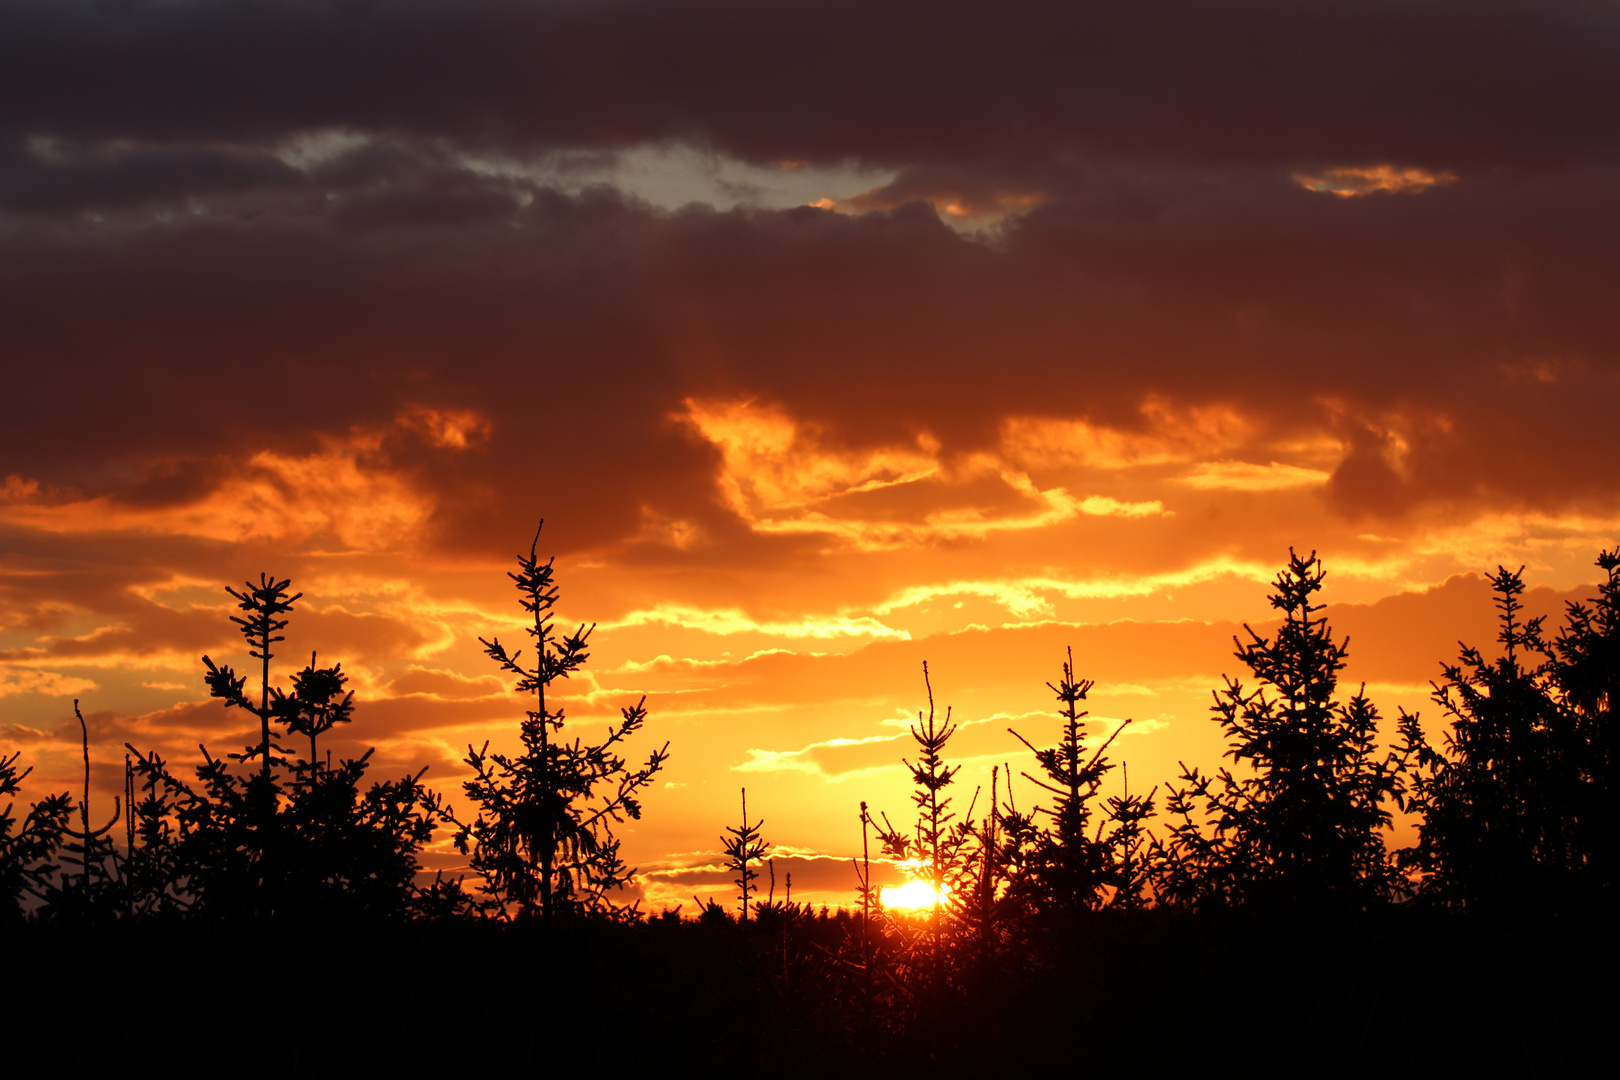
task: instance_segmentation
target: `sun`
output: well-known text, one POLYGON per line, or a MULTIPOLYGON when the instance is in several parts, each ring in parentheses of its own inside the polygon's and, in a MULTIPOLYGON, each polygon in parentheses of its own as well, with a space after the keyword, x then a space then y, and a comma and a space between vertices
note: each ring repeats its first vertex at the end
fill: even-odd
POLYGON ((929 882, 922 880, 913 880, 897 887, 883 887, 880 893, 881 902, 885 908, 905 910, 924 910, 936 907, 940 898, 949 894, 949 886, 942 886, 938 894, 929 882))
POLYGON ((897 863, 898 868, 904 871, 909 880, 897 887, 885 887, 880 890, 880 899, 883 906, 890 909, 915 911, 935 909, 941 900, 948 898, 951 891, 949 885, 941 884, 937 893, 930 880, 931 860, 912 858, 897 863))

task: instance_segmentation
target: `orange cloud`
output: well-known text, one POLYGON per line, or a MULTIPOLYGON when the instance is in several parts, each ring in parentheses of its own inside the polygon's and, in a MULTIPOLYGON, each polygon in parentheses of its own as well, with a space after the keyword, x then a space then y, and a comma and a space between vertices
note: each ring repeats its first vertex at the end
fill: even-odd
POLYGON ((980 538, 999 532, 1038 530, 1083 516, 1152 517, 1168 512, 1160 500, 1124 500, 1104 495, 1075 496, 1063 487, 1039 488, 1026 473, 989 453, 971 454, 949 463, 942 458, 940 441, 925 432, 916 436, 913 445, 844 449, 832 446, 826 432, 794 420, 780 409, 752 402, 702 403, 689 400, 680 419, 722 452, 722 467, 716 482, 721 501, 760 534, 815 535, 841 540, 864 551, 893 550, 943 541, 980 538))
POLYGON ((1293 173, 1293 181, 1301 187, 1346 198, 1368 195, 1378 192, 1397 192, 1416 193, 1457 182, 1457 174, 1446 171, 1435 172, 1415 167, 1399 167, 1387 163, 1363 167, 1335 167, 1315 173, 1293 173))

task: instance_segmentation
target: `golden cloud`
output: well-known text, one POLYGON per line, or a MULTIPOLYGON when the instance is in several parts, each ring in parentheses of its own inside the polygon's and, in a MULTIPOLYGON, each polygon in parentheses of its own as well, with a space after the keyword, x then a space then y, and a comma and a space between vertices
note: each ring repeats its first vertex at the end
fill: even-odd
POLYGON ((1446 171, 1435 172, 1415 167, 1399 167, 1389 163, 1362 167, 1335 167, 1316 173, 1293 173, 1293 180, 1300 187, 1345 198, 1369 195, 1378 192, 1397 192, 1416 193, 1457 182, 1457 175, 1446 171))
POLYGON ((97 689, 97 684, 90 680, 12 664, 0 665, 0 697, 22 694, 36 694, 61 697, 86 693, 97 689))
POLYGON ((863 551, 895 550, 943 541, 981 539, 993 533, 1037 530, 1084 516, 1149 517, 1168 513, 1159 500, 1128 501, 1101 495, 1076 496, 1064 487, 1039 488, 1027 473, 988 453, 969 454, 947 465, 938 440, 923 432, 908 446, 844 449, 830 445, 830 435, 811 424, 800 423, 778 408, 747 400, 723 403, 688 400, 677 418, 721 451, 722 465, 716 481, 720 501, 761 534, 826 536, 863 551), (880 505, 867 498, 887 491, 897 495, 880 505))
POLYGON ((1323 470, 1275 462, 1264 465, 1239 461, 1200 462, 1190 473, 1179 480, 1186 485, 1203 490, 1254 491, 1271 491, 1297 487, 1319 486, 1328 482, 1331 474, 1323 470))

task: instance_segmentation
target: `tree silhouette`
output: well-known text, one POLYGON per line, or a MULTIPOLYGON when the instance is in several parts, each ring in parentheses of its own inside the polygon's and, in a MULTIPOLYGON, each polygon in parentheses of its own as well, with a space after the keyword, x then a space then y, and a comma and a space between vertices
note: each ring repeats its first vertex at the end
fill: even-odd
POLYGON ((317 668, 317 654, 312 652, 309 666, 294 676, 292 694, 287 694, 278 688, 273 689, 271 710, 277 720, 294 733, 306 736, 310 742, 309 766, 319 770, 317 739, 338 724, 351 722, 353 710, 353 691, 344 691, 347 680, 340 663, 329 668, 317 668))
POLYGON ((80 728, 83 769, 82 791, 78 806, 79 828, 65 832, 63 876, 42 891, 45 911, 50 914, 89 917, 93 915, 111 915, 123 890, 117 875, 118 856, 110 835, 112 828, 122 817, 121 800, 116 799, 112 817, 100 828, 92 827, 89 809, 91 772, 87 726, 78 699, 73 702, 74 714, 80 728))
POLYGON ((61 867, 53 861, 70 828, 73 801, 67 792, 48 796, 32 804, 20 823, 14 815, 15 797, 32 768, 18 769, 19 751, 0 757, 0 799, 7 800, 0 812, 0 921, 10 922, 22 919, 22 900, 25 893, 40 896, 61 867))
POLYGON ((619 754, 620 744, 642 727, 646 719, 645 699, 621 710, 621 720, 599 745, 553 738, 565 725, 564 710, 548 708, 547 690, 556 679, 566 678, 585 664, 590 628, 582 624, 570 635, 555 632, 551 613, 559 594, 554 581, 553 559, 538 562, 538 528, 528 556, 518 556, 519 571, 508 574, 520 594, 520 604, 532 620, 525 630, 533 641, 534 658, 525 665, 520 650, 509 652, 498 639, 480 640, 489 656, 517 680, 517 692, 535 697, 519 730, 524 752, 513 757, 470 746, 466 762, 475 773, 463 788, 478 810, 476 821, 463 825, 455 837, 502 914, 514 903, 522 916, 539 915, 548 926, 561 913, 615 913, 607 893, 627 883, 635 871, 624 866, 612 826, 641 816, 640 794, 667 761, 668 743, 651 754, 643 766, 631 769, 619 754))
MULTIPOLYGON (((1583 863, 1576 838, 1582 791, 1580 738, 1581 710, 1570 712, 1559 699, 1550 648, 1543 635, 1541 617, 1525 620, 1522 613, 1523 573, 1501 567, 1490 578, 1498 610, 1501 657, 1488 661, 1478 649, 1464 645, 1457 663, 1444 665, 1442 679, 1434 685, 1434 699, 1452 719, 1441 754, 1430 748, 1414 721, 1403 730, 1420 766, 1414 778, 1412 805, 1423 813, 1417 848, 1404 854, 1404 862, 1424 873, 1424 893, 1445 903, 1491 907, 1556 904, 1565 899, 1583 863)), ((1600 697, 1587 693, 1589 668, 1577 674, 1586 653, 1602 647, 1588 632, 1599 627, 1577 615, 1565 644, 1570 684, 1578 701, 1596 707, 1600 697)))
POLYGON ((1063 723, 1057 747, 1039 750, 1010 727, 1009 732, 1033 752, 1047 779, 1043 780, 1024 773, 1025 778, 1056 797, 1056 805, 1050 812, 1051 826, 1037 837, 1031 860, 1031 885, 1038 905, 1071 917, 1077 912, 1096 905, 1111 875, 1107 848, 1099 839, 1086 836, 1091 813, 1090 802, 1112 765, 1105 758, 1106 749, 1131 720, 1124 721, 1094 752, 1085 748, 1087 711, 1078 707, 1095 684, 1091 679, 1076 679, 1071 649, 1064 663, 1059 685, 1046 684, 1056 694, 1063 723))
POLYGON ((314 760, 317 736, 351 717, 353 701, 340 665, 320 669, 313 653, 309 665, 293 677, 291 694, 270 685, 272 651, 300 594, 288 595, 289 582, 263 573, 260 586, 228 591, 248 615, 232 618, 247 639, 251 655, 262 662, 257 705, 245 692, 246 677, 204 656, 205 680, 211 695, 260 719, 260 743, 219 759, 203 747, 196 785, 181 780, 155 752, 145 754, 130 745, 132 775, 125 790, 144 792, 133 807, 131 826, 137 842, 124 859, 129 911, 145 914, 170 913, 229 919, 247 916, 308 918, 405 916, 417 910, 418 854, 445 815, 439 797, 421 785, 421 774, 364 786, 371 751, 329 769, 314 760), (269 730, 272 720, 310 739, 310 760, 290 760, 269 730), (232 762, 259 763, 244 776, 232 762))
POLYGON ((1157 786, 1146 795, 1130 794, 1127 771, 1122 762, 1123 789, 1121 795, 1104 798, 1105 827, 1100 841, 1109 854, 1109 883, 1114 890, 1107 905, 1126 910, 1139 910, 1147 906, 1154 873, 1153 838, 1145 823, 1156 814, 1155 800, 1157 786))
POLYGON ((1614 896, 1620 864, 1620 726, 1614 715, 1620 704, 1620 550, 1602 550, 1595 563, 1606 574, 1593 605, 1575 602, 1568 604, 1565 623, 1553 645, 1554 657, 1551 674, 1572 722, 1567 734, 1577 760, 1579 779, 1574 810, 1574 840, 1586 862, 1583 887, 1593 901, 1614 896))
POLYGON ((287 595, 291 580, 277 581, 272 575, 262 574, 259 587, 247 581, 242 592, 229 587, 225 590, 235 598, 246 616, 230 616, 248 642, 250 656, 261 661, 260 704, 254 705, 244 692, 246 676, 238 676, 230 666, 219 667, 205 654, 202 659, 207 670, 206 681, 212 697, 222 699, 228 707, 240 708, 257 717, 261 725, 261 741, 257 750, 250 748, 244 755, 232 755, 239 760, 260 759, 262 790, 258 798, 273 812, 274 798, 271 781, 274 748, 271 737, 271 721, 278 717, 273 705, 269 675, 273 644, 284 640, 280 633, 289 624, 285 617, 302 594, 287 595))
POLYGON ((1254 902, 1292 906, 1358 906, 1392 894, 1402 880, 1384 849, 1381 833, 1391 818, 1384 804, 1401 799, 1407 758, 1394 752, 1377 759, 1377 711, 1360 690, 1346 703, 1333 699, 1348 646, 1336 641, 1313 599, 1326 575, 1315 553, 1303 559, 1291 550, 1289 567, 1277 577, 1270 603, 1284 615, 1275 638, 1267 640, 1245 625, 1248 643, 1235 639, 1237 655, 1261 684, 1251 692, 1230 676, 1211 709, 1228 736, 1228 757, 1251 768, 1241 779, 1224 767, 1212 778, 1183 766, 1182 788, 1172 788, 1166 807, 1175 820, 1167 843, 1159 847, 1161 893, 1181 903, 1254 902))
POLYGON ((747 924, 750 897, 756 888, 753 884, 759 873, 749 865, 764 857, 770 845, 759 835, 763 820, 750 824, 747 819, 746 802, 746 788, 742 792, 742 820, 739 826, 726 828, 727 835, 721 837, 727 868, 737 874, 736 882, 740 892, 740 923, 747 924))
POLYGON ((1030 902, 1039 890, 1033 883, 1035 856, 1043 837, 1031 815, 1018 812, 1012 798, 1011 767, 993 766, 988 811, 976 821, 971 810, 960 828, 962 843, 962 869, 948 898, 950 910, 957 924, 958 967, 981 974, 1005 949, 1008 939, 1029 913, 1030 902), (1000 785, 1003 771, 1006 775, 1007 800, 1001 800, 1000 785))
POLYGON ((949 706, 942 720, 937 714, 927 662, 922 666, 929 705, 926 716, 919 710, 918 721, 909 730, 920 751, 917 762, 901 759, 912 775, 916 822, 910 834, 895 827, 884 814, 883 827, 876 830, 886 855, 909 866, 916 879, 927 881, 933 898, 926 919, 925 967, 929 981, 937 984, 944 978, 946 922, 949 913, 947 900, 966 864, 965 854, 973 839, 971 809, 966 821, 956 823, 950 797, 942 793, 952 783, 961 766, 947 766, 942 753, 958 726, 952 722, 949 706))

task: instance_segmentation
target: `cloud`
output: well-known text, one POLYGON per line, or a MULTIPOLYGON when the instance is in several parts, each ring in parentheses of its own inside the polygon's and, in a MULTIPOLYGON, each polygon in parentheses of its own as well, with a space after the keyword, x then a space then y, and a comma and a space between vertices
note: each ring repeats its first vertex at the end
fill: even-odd
POLYGON ((1274 462, 1263 465, 1248 462, 1228 461, 1201 462, 1180 481, 1195 488, 1240 491, 1268 491, 1301 486, 1321 486, 1330 480, 1331 474, 1321 470, 1274 462))
POLYGON ((98 685, 93 681, 38 669, 8 665, 0 666, 0 697, 31 693, 57 697, 64 697, 83 694, 96 689, 98 685))
POLYGON ((665 625, 725 636, 745 633, 811 639, 846 637, 871 638, 906 638, 907 633, 886 626, 874 618, 837 616, 809 617, 797 622, 757 621, 740 609, 706 610, 674 605, 662 605, 657 608, 631 611, 621 618, 599 624, 599 628, 606 630, 648 625, 665 625))
POLYGON ((1346 198, 1368 195, 1378 192, 1396 192, 1417 193, 1438 186, 1454 183, 1459 179, 1453 172, 1432 172, 1421 168, 1409 167, 1404 168, 1384 164, 1367 167, 1338 167, 1327 169, 1313 175, 1295 173, 1293 179, 1300 186, 1309 190, 1327 193, 1346 198))

